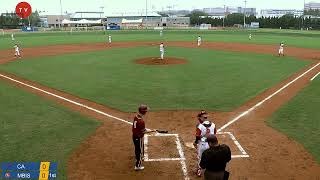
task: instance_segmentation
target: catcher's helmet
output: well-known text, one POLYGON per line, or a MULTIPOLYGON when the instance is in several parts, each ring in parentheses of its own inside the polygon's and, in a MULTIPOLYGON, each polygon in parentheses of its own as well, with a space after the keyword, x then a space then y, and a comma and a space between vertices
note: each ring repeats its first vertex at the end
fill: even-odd
POLYGON ((139 113, 143 114, 147 114, 145 113, 148 112, 149 109, 147 105, 141 104, 138 109, 139 113))
POLYGON ((207 112, 205 110, 201 110, 197 117, 199 118, 204 115, 207 115, 207 112))
POLYGON ((209 121, 204 121, 203 124, 205 127, 210 127, 212 123, 209 121))

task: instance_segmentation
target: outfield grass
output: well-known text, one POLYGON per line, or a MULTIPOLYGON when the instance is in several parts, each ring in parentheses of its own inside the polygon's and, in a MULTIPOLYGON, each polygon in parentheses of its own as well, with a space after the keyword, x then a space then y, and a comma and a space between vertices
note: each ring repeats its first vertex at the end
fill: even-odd
MULTIPOLYGON (((163 38, 159 36, 159 31, 150 30, 146 31, 147 30, 141 31, 134 30, 130 31, 107 31, 106 35, 102 32, 75 32, 71 36, 69 32, 34 33, 24 33, 16 34, 16 40, 20 43, 22 47, 30 47, 50 45, 63 44, 106 42, 108 34, 112 34, 114 42, 119 41, 121 42, 126 41, 196 41, 197 36, 201 35, 204 41, 233 42, 259 44, 272 44, 277 45, 283 40, 287 46, 294 46, 299 47, 320 49, 320 34, 315 31, 311 32, 302 31, 276 30, 218 30, 207 31, 185 30, 165 30, 163 38), (248 39, 248 34, 252 32, 253 38, 250 42, 248 39)), ((1 38, 0 49, 7 49, 12 48, 13 44, 9 34, 1 38)))
POLYGON ((136 47, 124 49, 114 49, 96 52, 90 52, 34 59, 25 61, 16 61, 0 66, 1 70, 7 71, 51 87, 124 111, 129 112, 135 111, 138 104, 145 103, 151 106, 153 111, 166 110, 184 110, 205 109, 219 111, 230 111, 251 99, 266 89, 271 87, 308 64, 308 62, 289 57, 280 58, 270 55, 264 55, 252 53, 240 53, 176 47, 167 48, 167 56, 184 58, 188 60, 188 64, 171 66, 147 66, 131 63, 134 59, 152 56, 158 56, 158 47, 136 47))
POLYGON ((67 160, 73 150, 89 135, 93 133, 100 123, 95 120, 83 117, 77 113, 67 109, 47 100, 45 100, 35 95, 12 86, 0 81, 0 122, 1 126, 0 137, 1 146, 0 151, 0 162, 30 162, 49 161, 58 163, 58 179, 67 179, 66 174, 66 166, 67 160))
POLYGON ((320 125, 320 113, 319 109, 320 105, 320 98, 319 94, 320 90, 320 77, 319 77, 313 81, 311 85, 306 88, 295 97, 282 107, 267 121, 270 126, 276 129, 294 139, 300 143, 314 156, 318 163, 320 163, 320 125))

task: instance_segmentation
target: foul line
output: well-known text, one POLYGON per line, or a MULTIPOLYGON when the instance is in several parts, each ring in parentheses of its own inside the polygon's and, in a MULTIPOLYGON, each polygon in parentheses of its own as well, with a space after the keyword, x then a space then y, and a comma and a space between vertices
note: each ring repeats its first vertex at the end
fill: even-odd
MULTIPOLYGON (((133 123, 130 122, 125 120, 111 115, 96 109, 88 106, 71 100, 55 94, 41 89, 36 87, 22 82, 15 79, 9 77, 0 73, 0 76, 7 79, 17 83, 28 87, 33 89, 44 93, 62 100, 66 101, 70 103, 84 108, 95 112, 97 113, 122 122, 132 125, 133 123)), ((176 141, 177 147, 180 157, 181 158, 176 158, 180 161, 181 165, 181 168, 183 172, 185 180, 189 180, 190 179, 188 175, 186 163, 184 154, 178 134, 171 134, 176 137, 176 141)), ((155 136, 170 136, 170 134, 166 135, 162 135, 158 134, 155 136)))
POLYGON ((9 77, 2 74, 0 74, 0 76, 15 82, 28 87, 33 89, 44 93, 55 97, 62 100, 66 101, 70 103, 84 108, 95 112, 99 114, 101 114, 108 117, 112 118, 125 123, 132 125, 132 123, 128 121, 121 119, 106 113, 93 108, 88 106, 71 100, 55 94, 41 89, 28 84, 22 82, 9 77))
POLYGON ((234 143, 240 151, 242 154, 240 155, 232 155, 232 158, 245 158, 249 157, 249 156, 242 146, 240 144, 233 134, 230 132, 220 132, 217 134, 228 134, 234 143))
POLYGON ((311 77, 311 81, 313 81, 320 73, 319 71, 312 79, 311 77))
POLYGON ((246 111, 245 111, 238 116, 232 120, 230 121, 219 129, 218 128, 218 132, 219 132, 226 128, 232 124, 248 114, 252 111, 256 109, 256 108, 260 106, 267 101, 279 93, 286 88, 299 79, 311 71, 315 68, 320 65, 320 63, 318 63, 311 68, 293 80, 285 85, 277 91, 272 94, 252 107, 246 111))

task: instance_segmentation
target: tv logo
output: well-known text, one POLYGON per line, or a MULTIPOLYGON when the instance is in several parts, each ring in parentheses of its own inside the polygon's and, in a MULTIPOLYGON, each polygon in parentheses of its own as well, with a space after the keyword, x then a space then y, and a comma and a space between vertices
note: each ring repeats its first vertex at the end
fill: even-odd
POLYGON ((21 2, 17 4, 16 9, 16 14, 21 18, 27 18, 31 15, 32 11, 32 8, 30 4, 26 2, 21 2))

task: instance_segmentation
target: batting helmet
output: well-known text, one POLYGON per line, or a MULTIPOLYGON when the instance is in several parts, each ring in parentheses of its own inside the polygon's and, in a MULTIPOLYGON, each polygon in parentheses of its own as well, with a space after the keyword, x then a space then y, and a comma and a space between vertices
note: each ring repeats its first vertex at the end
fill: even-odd
POLYGON ((143 115, 147 113, 149 109, 147 105, 141 104, 138 109, 139 113, 143 114, 143 115))

